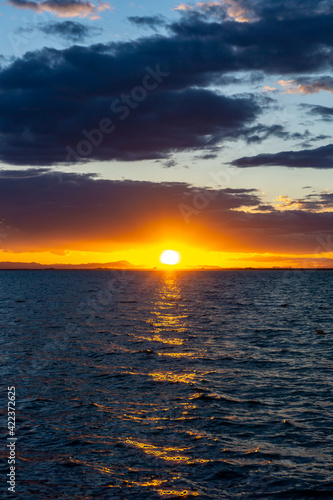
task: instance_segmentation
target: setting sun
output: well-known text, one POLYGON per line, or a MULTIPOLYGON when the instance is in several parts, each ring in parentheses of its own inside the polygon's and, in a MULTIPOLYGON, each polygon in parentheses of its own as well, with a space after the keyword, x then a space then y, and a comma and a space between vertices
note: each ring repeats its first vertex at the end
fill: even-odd
POLYGON ((175 265, 179 263, 181 258, 180 253, 176 251, 172 250, 164 250, 160 256, 160 262, 163 264, 171 265, 175 265))

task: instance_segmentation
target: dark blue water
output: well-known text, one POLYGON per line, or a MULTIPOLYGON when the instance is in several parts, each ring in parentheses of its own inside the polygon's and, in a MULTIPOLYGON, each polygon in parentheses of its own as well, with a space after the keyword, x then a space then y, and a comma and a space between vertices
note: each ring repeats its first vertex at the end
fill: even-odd
POLYGON ((4 271, 0 273, 1 297, 1 380, 4 386, 2 412, 2 443, 6 442, 6 387, 16 385, 17 455, 16 495, 6 494, 7 451, 2 447, 2 485, 5 497, 24 499, 147 499, 188 498, 211 499, 296 499, 333 498, 333 410, 332 377, 333 332, 331 315, 333 271, 160 272, 118 271, 4 271))

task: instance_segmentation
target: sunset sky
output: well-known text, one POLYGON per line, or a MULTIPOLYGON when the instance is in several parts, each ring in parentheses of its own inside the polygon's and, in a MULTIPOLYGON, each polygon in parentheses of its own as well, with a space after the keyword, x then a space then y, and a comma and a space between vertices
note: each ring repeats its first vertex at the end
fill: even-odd
POLYGON ((133 1, 42 0, 8 0, 0 7, 1 41, 0 70, 0 261, 60 263, 98 263, 126 260, 136 265, 158 267, 161 251, 171 248, 182 253, 180 266, 265 267, 278 266, 311 267, 333 266, 333 146, 332 142, 333 98, 333 2, 329 0, 228 0, 192 3, 133 1))

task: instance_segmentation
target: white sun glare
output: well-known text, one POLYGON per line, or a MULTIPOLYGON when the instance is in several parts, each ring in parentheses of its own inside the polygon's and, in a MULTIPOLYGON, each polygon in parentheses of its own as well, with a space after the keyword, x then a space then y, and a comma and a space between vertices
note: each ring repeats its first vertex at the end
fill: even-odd
POLYGON ((181 257, 179 252, 172 250, 164 250, 160 256, 160 261, 162 264, 173 265, 178 264, 180 261, 181 257))

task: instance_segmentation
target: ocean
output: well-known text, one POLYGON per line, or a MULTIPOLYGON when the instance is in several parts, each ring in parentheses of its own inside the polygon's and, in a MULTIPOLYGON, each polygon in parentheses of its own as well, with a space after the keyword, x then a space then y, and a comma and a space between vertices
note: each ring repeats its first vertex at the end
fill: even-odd
POLYGON ((333 404, 332 381, 333 337, 332 318, 333 272, 314 270, 181 271, 48 271, 1 271, 1 380, 3 385, 1 462, 3 498, 43 500, 54 499, 92 499, 147 500, 176 498, 199 499, 333 499, 333 404), (6 476, 9 472, 7 441, 7 387, 15 387, 15 494, 7 491, 6 476))

